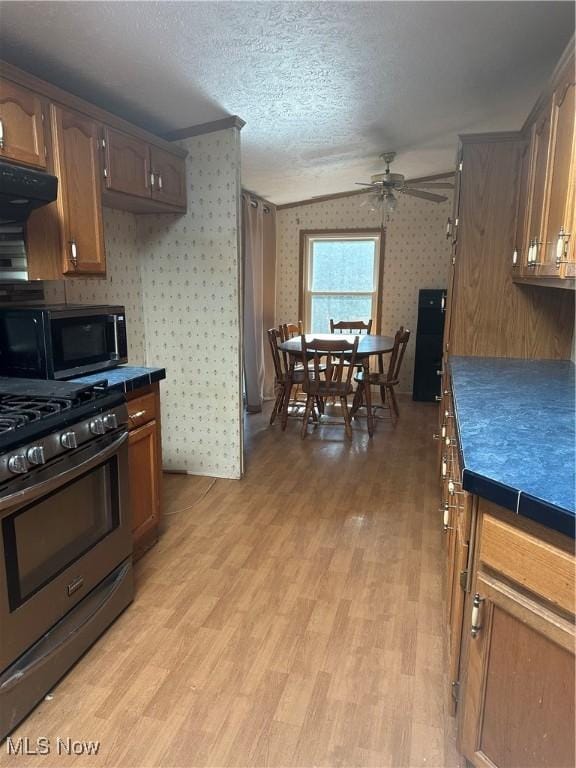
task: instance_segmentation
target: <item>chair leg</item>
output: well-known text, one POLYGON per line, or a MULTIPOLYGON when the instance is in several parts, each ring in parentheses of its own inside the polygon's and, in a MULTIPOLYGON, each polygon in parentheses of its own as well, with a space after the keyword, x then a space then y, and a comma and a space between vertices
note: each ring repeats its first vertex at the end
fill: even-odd
POLYGON ((399 411, 397 401, 395 396, 394 389, 392 386, 388 387, 389 397, 392 405, 392 408, 397 418, 398 416, 399 418, 399 411))
POLYGON ((308 419, 309 421, 311 409, 313 405, 313 398, 311 395, 307 395, 307 399, 304 413, 301 431, 301 438, 305 439, 307 435, 308 419))
POLYGON ((360 407, 362 407, 363 399, 363 394, 364 385, 362 381, 360 381, 355 391, 351 411, 351 416, 355 416, 360 407))
POLYGON ((273 424, 278 414, 282 412, 283 399, 284 393, 284 387, 280 387, 278 392, 270 418, 270 425, 273 424))
POLYGON ((318 410, 319 415, 323 415, 324 413, 324 403, 323 399, 319 396, 317 394, 316 399, 316 403, 318 410))
POLYGON ((380 387, 380 392, 382 405, 386 405, 386 386, 382 385, 380 387))
POLYGON ((341 397, 340 399, 342 411, 344 416, 345 428, 348 438, 352 439, 352 432, 351 417, 346 397, 341 397))

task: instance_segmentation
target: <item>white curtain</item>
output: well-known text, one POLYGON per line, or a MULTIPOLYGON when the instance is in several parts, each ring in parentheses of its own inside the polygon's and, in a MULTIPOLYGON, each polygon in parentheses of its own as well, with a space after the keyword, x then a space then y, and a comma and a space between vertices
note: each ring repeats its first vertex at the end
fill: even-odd
POLYGON ((263 267, 264 263, 263 206, 260 201, 256 207, 252 205, 250 195, 242 193, 242 220, 244 277, 244 374, 246 409, 250 412, 259 412, 262 408, 264 379, 263 312, 263 267))

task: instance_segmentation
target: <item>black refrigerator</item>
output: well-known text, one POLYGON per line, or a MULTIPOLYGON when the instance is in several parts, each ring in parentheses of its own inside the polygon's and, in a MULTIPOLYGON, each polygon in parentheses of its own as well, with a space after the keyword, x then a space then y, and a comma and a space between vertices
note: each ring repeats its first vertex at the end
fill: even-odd
POLYGON ((442 366, 442 349, 445 314, 446 294, 446 289, 421 289, 419 293, 413 390, 413 401, 434 401, 441 390, 441 377, 438 373, 442 366))

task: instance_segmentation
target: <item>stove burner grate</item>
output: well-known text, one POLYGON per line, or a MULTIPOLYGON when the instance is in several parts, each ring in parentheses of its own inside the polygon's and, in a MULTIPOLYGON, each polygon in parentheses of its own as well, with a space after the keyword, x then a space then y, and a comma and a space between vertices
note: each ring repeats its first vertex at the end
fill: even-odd
POLYGON ((6 395, 0 395, 0 434, 11 431, 70 409, 74 403, 71 399, 59 398, 46 398, 6 395))

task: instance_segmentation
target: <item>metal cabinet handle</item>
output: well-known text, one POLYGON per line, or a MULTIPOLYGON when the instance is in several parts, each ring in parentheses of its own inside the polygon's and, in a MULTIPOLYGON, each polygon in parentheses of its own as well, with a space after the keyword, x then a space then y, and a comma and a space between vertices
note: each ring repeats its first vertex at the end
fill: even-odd
POLYGON ((567 263, 568 245, 570 234, 565 232, 563 226, 561 226, 559 232, 556 247, 556 256, 555 260, 557 269, 559 269, 562 263, 567 263))
POLYGON ((518 262, 518 250, 515 248, 512 255, 512 266, 517 266, 518 262))
POLYGON ((472 638, 476 638, 478 635, 482 627, 480 613, 481 605, 484 600, 478 592, 474 596, 473 601, 471 621, 471 634, 472 638))
POLYGON ((452 232, 452 221, 451 217, 448 217, 447 220, 446 226, 446 230, 445 234, 447 239, 450 239, 452 232))
POLYGON ((142 418, 146 415, 146 410, 142 410, 132 413, 134 414, 129 414, 129 418, 131 421, 142 418))
POLYGON ((158 182, 158 189, 161 190, 163 189, 163 184, 162 175, 160 174, 159 173, 157 178, 158 182))
POLYGON ((446 308, 446 295, 442 295, 441 302, 441 311, 444 312, 445 312, 446 308))
POLYGON ((155 175, 152 171, 150 174, 150 184, 153 189, 155 185, 155 175))
POLYGON ((442 513, 442 519, 443 525, 442 527, 443 533, 447 533, 449 531, 454 529, 449 525, 450 521, 450 509, 457 507, 452 506, 446 501, 443 506, 440 510, 442 513))
POLYGON ((436 395, 435 398, 436 402, 441 402, 442 400, 442 396, 440 395, 436 395))
POLYGON ((72 264, 73 268, 76 269, 78 265, 78 250, 77 245, 75 240, 71 240, 70 243, 70 259, 69 259, 72 264))
POLYGON ((448 462, 446 456, 443 456, 442 458, 441 473, 443 479, 447 476, 448 466, 448 462))
POLYGON ((3 121, 0 118, 0 149, 4 149, 5 144, 4 127, 3 121))

